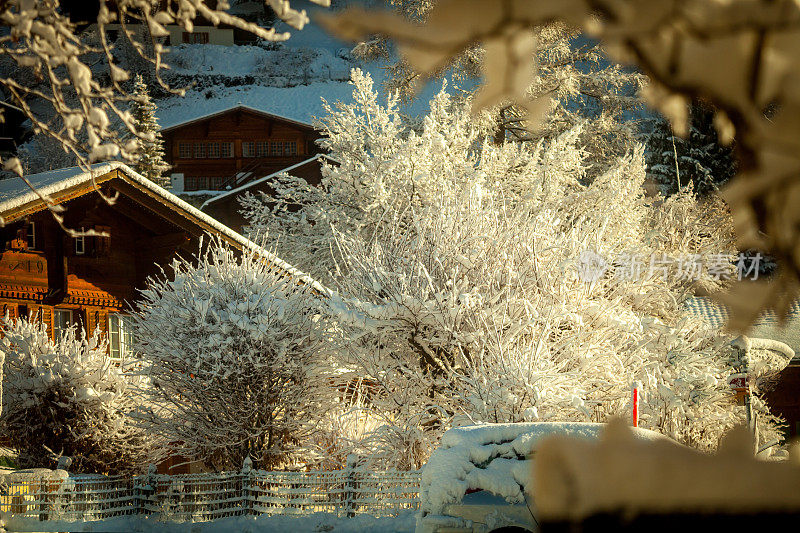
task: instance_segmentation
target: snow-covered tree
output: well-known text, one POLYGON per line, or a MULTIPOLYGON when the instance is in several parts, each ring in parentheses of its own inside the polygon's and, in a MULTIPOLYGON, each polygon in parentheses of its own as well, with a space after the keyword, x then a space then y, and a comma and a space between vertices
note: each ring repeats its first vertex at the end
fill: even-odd
POLYGON ((0 350, 5 357, 3 384, 3 411, 0 423, 4 436, 12 447, 18 450, 20 467, 55 468, 59 456, 69 456, 72 460, 71 470, 76 472, 103 473, 139 472, 146 463, 146 437, 130 423, 126 415, 137 406, 131 389, 138 378, 123 373, 107 354, 107 344, 97 331, 89 338, 76 335, 75 329, 68 329, 57 342, 50 341, 43 321, 5 320, 0 341, 0 350))
POLYGON ((214 241, 195 261, 177 260, 172 266, 174 278, 150 279, 132 320, 137 352, 141 354, 142 372, 149 383, 139 391, 147 408, 137 414, 140 426, 160 444, 153 461, 175 453, 219 470, 239 468, 248 455, 259 468, 272 468, 314 458, 295 454, 307 446, 327 408, 331 394, 326 355, 318 323, 319 313, 312 290, 257 250, 240 253, 214 241))
MULTIPOLYGON (((598 44, 576 30, 561 23, 552 23, 535 28, 536 50, 531 50, 527 65, 524 57, 519 57, 518 71, 528 74, 538 65, 527 92, 530 100, 538 102, 532 106, 520 106, 511 101, 500 102, 492 109, 490 126, 497 141, 507 138, 534 143, 541 139, 551 139, 581 123, 584 148, 592 155, 586 160, 596 168, 589 175, 601 174, 606 160, 622 155, 633 147, 636 132, 635 113, 644 104, 637 94, 647 79, 635 70, 623 68, 612 62, 598 44), (539 110, 545 115, 541 119, 535 115, 539 110)), ((371 34, 368 39, 357 44, 354 49, 356 55, 364 58, 384 60, 387 73, 384 84, 389 92, 397 91, 402 101, 412 100, 425 77, 414 70, 408 61, 393 54, 391 41, 371 34)), ((497 52, 475 43, 441 66, 435 74, 451 76, 455 82, 470 87, 481 74, 484 58, 497 52)), ((412 21, 424 22, 438 0, 391 0, 391 4, 399 14, 412 21)), ((479 93, 479 101, 487 95, 479 93)))
MULTIPOLYGON (((322 122, 327 147, 338 164, 326 168, 320 190, 288 177, 277 182, 275 198, 245 198, 254 226, 279 231, 279 253, 316 268, 339 291, 329 298, 329 314, 341 368, 364 379, 367 400, 384 424, 360 443, 386 466, 418 467, 445 428, 468 421, 504 422, 528 420, 602 420, 629 413, 631 384, 643 382, 642 424, 700 448, 713 448, 722 432, 744 417, 732 402, 725 378, 733 372, 729 339, 691 319, 680 302, 695 289, 718 290, 732 271, 732 236, 727 210, 711 199, 700 204, 689 192, 666 199, 650 199, 644 195, 645 167, 642 148, 608 163, 608 170, 585 185, 586 157, 579 127, 535 146, 509 142, 499 146, 481 136, 465 108, 443 91, 433 101, 419 131, 405 129, 392 101, 381 107, 368 76, 354 72, 354 104, 338 104, 322 122), (700 260, 702 272, 690 270, 700 260)), ((765 413, 763 436, 776 434, 765 413)))
POLYGON ((134 83, 134 92, 135 98, 131 103, 131 113, 136 130, 141 135, 136 137, 139 157, 134 167, 136 171, 152 181, 162 186, 166 186, 169 181, 163 174, 170 168, 164 160, 163 142, 156 116, 156 106, 150 98, 147 87, 141 75, 137 74, 134 83))
POLYGON ((688 119, 688 133, 686 137, 676 136, 669 122, 661 116, 655 116, 643 121, 642 127, 643 133, 641 140, 646 147, 645 155, 649 174, 666 194, 674 193, 691 184, 698 194, 709 194, 717 191, 736 174, 736 163, 732 147, 721 145, 713 123, 713 113, 698 103, 694 103, 691 108, 688 119))

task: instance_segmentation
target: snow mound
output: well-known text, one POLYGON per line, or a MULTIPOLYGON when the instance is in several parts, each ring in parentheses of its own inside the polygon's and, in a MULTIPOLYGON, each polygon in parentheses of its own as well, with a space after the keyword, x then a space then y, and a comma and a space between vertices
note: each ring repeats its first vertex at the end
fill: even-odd
MULTIPOLYGON (((444 434, 440 448, 434 451, 422 472, 421 495, 421 509, 423 513, 440 514, 446 505, 459 502, 468 490, 474 489, 488 491, 513 504, 525 502, 524 494, 532 488, 532 456, 542 439, 554 435, 569 436, 589 440, 597 439, 606 424, 571 422, 536 422, 532 423, 487 424, 454 428, 444 434)), ((657 433, 642 429, 635 429, 634 434, 638 439, 651 440, 666 438, 657 433)))

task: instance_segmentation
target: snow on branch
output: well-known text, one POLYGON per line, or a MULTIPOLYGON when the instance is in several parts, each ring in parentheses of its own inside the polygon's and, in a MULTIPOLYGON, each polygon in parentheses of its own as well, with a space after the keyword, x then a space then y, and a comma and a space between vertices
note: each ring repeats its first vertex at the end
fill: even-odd
POLYGON ((795 207, 800 190, 800 153, 797 143, 800 138, 800 79, 794 74, 800 70, 800 6, 792 0, 738 0, 719 2, 701 0, 652 2, 627 0, 554 0, 531 2, 496 2, 492 0, 440 0, 427 13, 423 24, 396 14, 353 7, 341 13, 323 18, 323 23, 339 36, 356 42, 380 33, 394 41, 410 66, 423 75, 436 74, 456 56, 480 42, 487 51, 483 66, 484 83, 475 102, 478 108, 512 102, 528 110, 528 118, 533 122, 545 107, 541 99, 528 91, 540 66, 536 59, 536 28, 559 22, 577 28, 598 39, 613 59, 639 67, 652 80, 644 95, 653 106, 671 119, 676 133, 686 132, 689 98, 703 99, 716 108, 714 123, 724 143, 736 136, 739 161, 738 177, 722 192, 732 211, 739 249, 761 249, 776 257, 780 268, 774 283, 737 284, 725 298, 733 313, 732 328, 745 329, 764 309, 774 309, 783 317, 800 292, 800 261, 797 254, 800 213, 795 207))

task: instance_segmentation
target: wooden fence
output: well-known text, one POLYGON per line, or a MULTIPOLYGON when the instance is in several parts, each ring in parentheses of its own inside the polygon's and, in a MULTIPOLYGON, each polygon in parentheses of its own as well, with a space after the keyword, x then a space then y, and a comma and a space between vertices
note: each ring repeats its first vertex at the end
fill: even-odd
POLYGON ((368 513, 375 516, 393 516, 402 511, 418 508, 420 472, 376 472, 355 468, 336 471, 282 472, 251 470, 246 466, 242 471, 173 475, 156 474, 153 468, 147 475, 132 477, 111 477, 95 475, 69 475, 63 470, 42 470, 13 472, 0 477, 0 511, 6 519, 23 518, 27 521, 95 521, 128 515, 149 516, 157 514, 159 520, 182 522, 209 521, 224 517, 252 515, 330 513, 339 516, 354 516, 359 513, 368 513))

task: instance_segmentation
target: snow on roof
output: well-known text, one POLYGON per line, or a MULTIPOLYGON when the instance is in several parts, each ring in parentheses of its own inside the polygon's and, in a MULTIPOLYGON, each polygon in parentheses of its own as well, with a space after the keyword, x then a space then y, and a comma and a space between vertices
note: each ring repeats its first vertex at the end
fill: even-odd
POLYGON ((205 201, 200 207, 201 210, 207 206, 219 200, 241 192, 250 188, 251 187, 269 180, 274 177, 284 173, 288 173, 297 168, 322 158, 328 159, 334 161, 330 157, 324 154, 317 154, 317 155, 263 177, 247 183, 241 186, 218 195, 205 201))
POLYGON ((255 84, 229 87, 220 84, 206 89, 192 89, 187 91, 184 97, 176 96, 159 101, 157 115, 159 124, 165 129, 234 108, 239 105, 278 117, 304 124, 310 124, 316 116, 324 116, 325 112, 321 101, 323 97, 330 102, 352 100, 352 85, 345 82, 328 81, 290 87, 275 87, 255 84))
POLYGON ((134 171, 122 162, 95 163, 89 170, 78 167, 72 167, 26 176, 29 181, 38 191, 34 191, 18 177, 0 181, 0 215, 40 199, 40 195, 50 196, 79 185, 86 184, 114 170, 118 170, 128 179, 156 194, 180 210, 199 220, 244 248, 258 253, 289 274, 307 283, 316 290, 324 294, 329 292, 325 287, 311 277, 235 231, 134 171))
POLYGON ((169 126, 163 126, 161 132, 166 131, 189 124, 215 117, 234 110, 241 109, 272 118, 289 122, 304 128, 314 129, 310 123, 300 121, 263 110, 254 108, 246 105, 238 104, 223 109, 176 123, 169 126))
POLYGON ((40 195, 46 196, 94 179, 120 167, 121 163, 112 162, 110 163, 98 163, 91 166, 89 171, 77 166, 54 170, 25 176, 29 183, 36 189, 35 193, 22 178, 14 177, 0 181, 0 213, 4 213, 40 199, 40 195))

